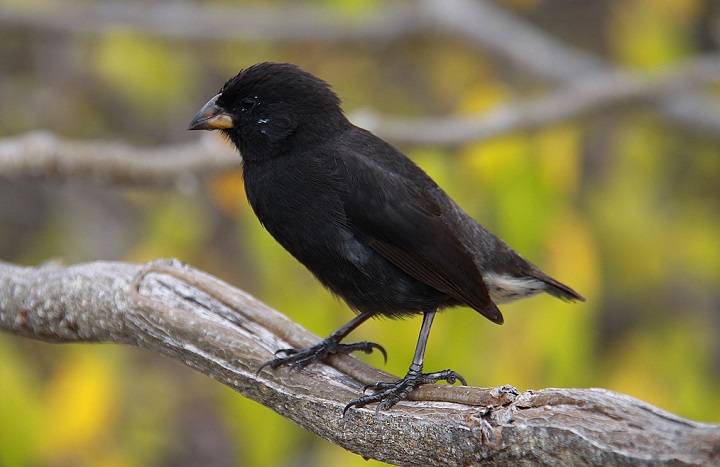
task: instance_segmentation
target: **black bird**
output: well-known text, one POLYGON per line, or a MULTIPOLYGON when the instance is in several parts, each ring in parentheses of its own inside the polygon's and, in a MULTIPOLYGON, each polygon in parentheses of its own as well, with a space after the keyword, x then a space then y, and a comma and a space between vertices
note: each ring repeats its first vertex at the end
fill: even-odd
POLYGON ((261 223, 280 244, 311 271, 323 285, 344 299, 358 316, 313 347, 278 351, 285 354, 260 366, 275 368, 285 364, 297 369, 335 353, 386 351, 372 341, 341 345, 340 341, 368 318, 384 315, 393 318, 423 313, 423 321, 412 365, 405 377, 396 382, 372 384, 373 393, 349 402, 344 411, 379 401, 378 410, 386 409, 403 399, 418 385, 444 380, 450 383, 466 381, 452 370, 422 374, 425 347, 436 311, 460 305, 471 307, 493 322, 501 325, 503 317, 496 305, 546 292, 561 299, 571 301, 585 299, 569 287, 548 276, 467 215, 423 170, 390 144, 349 122, 342 112, 339 99, 326 82, 292 64, 260 63, 241 71, 225 83, 221 90, 198 112, 188 129, 221 130, 241 153, 247 198, 261 223))

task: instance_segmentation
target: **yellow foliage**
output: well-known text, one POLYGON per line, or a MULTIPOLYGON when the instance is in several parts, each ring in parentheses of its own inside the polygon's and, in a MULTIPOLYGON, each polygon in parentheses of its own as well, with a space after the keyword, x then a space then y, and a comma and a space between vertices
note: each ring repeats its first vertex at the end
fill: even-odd
POLYGON ((378 7, 380 0, 323 0, 318 3, 320 3, 330 7, 333 12, 345 15, 352 18, 359 14, 367 12, 371 12, 378 7))
POLYGON ((510 8, 516 9, 521 11, 526 10, 531 10, 541 4, 543 0, 500 0, 498 3, 502 5, 506 5, 510 8))
POLYGON ((469 88, 466 92, 458 108, 459 114, 475 114, 490 110, 501 103, 506 99, 508 92, 507 88, 501 84, 496 82, 481 82, 469 88))
POLYGON ((482 186, 491 184, 496 185, 501 185, 507 182, 507 177, 502 175, 509 170, 522 165, 527 161, 524 157, 528 149, 528 140, 522 135, 513 134, 490 139, 482 142, 468 144, 461 151, 463 161, 468 167, 470 176, 478 181, 482 186))
POLYGON ((10 7, 14 9, 19 9, 41 11, 45 10, 46 13, 48 8, 54 3, 53 0, 3 0, 3 7, 10 7))
POLYGON ((582 133, 576 126, 568 125, 558 125, 549 127, 537 133, 533 139, 538 165, 537 170, 543 187, 554 192, 554 194, 566 199, 572 199, 578 190, 581 174, 580 162, 581 156, 582 133))
POLYGON ((136 201, 153 209, 147 209, 146 233, 142 237, 142 241, 135 245, 127 256, 130 261, 146 261, 154 258, 165 257, 177 257, 183 260, 189 260, 197 249, 201 247, 207 225, 205 218, 207 213, 200 207, 196 199, 169 196, 157 197, 146 196, 138 193, 136 201))
POLYGON ((117 415, 116 406, 118 382, 117 375, 107 361, 103 361, 103 355, 83 350, 71 353, 56 369, 48 384, 45 396, 42 426, 44 429, 37 447, 40 453, 47 459, 65 458, 76 465, 83 464, 104 451, 103 445, 109 434, 114 432, 117 415))
POLYGON ((710 369, 712 365, 708 350, 715 338, 709 329, 701 323, 685 320, 680 317, 674 322, 652 328, 646 328, 628 336, 620 344, 615 346, 607 363, 606 387, 624 393, 635 396, 647 402, 675 413, 682 413, 691 418, 701 420, 717 420, 720 415, 720 394, 706 389, 713 387, 710 369))
POLYGON ((223 211, 227 215, 231 217, 237 217, 240 211, 246 211, 249 206, 246 200, 242 171, 232 171, 220 175, 212 179, 208 186, 210 194, 213 199, 223 211))
POLYGON ((686 25, 695 20, 702 11, 702 6, 703 0, 644 0, 644 8, 653 8, 666 17, 671 18, 676 22, 680 24, 686 25))
POLYGON ((425 63, 432 63, 432 67, 428 69, 424 79, 430 80, 434 96, 429 95, 422 100, 429 102, 434 98, 439 107, 445 111, 453 111, 458 108, 464 108, 469 92, 471 94, 485 87, 491 88, 499 86, 495 78, 495 71, 488 61, 473 48, 448 48, 436 47, 425 51, 426 55, 421 58, 423 63, 417 65, 422 68, 425 63))
POLYGON ((629 66, 648 69, 667 64, 687 55, 691 50, 692 30, 686 28, 688 23, 698 15, 702 3, 698 0, 629 0, 616 3, 614 20, 610 24, 608 37, 620 61, 629 66))
POLYGON ((145 113, 155 114, 162 104, 174 105, 179 96, 188 95, 195 67, 190 61, 183 59, 184 55, 175 52, 167 45, 117 29, 98 36, 95 51, 95 64, 99 75, 106 83, 145 113))
POLYGON ((592 303, 596 297, 600 297, 601 275, 601 265, 596 241, 589 227, 583 219, 572 213, 568 213, 555 218, 546 235, 545 245, 549 254, 543 263, 543 269, 549 274, 564 282, 569 284, 592 303))
POLYGON ((0 336, 0 465, 7 466, 36 465, 36 454, 33 449, 37 438, 37 427, 41 419, 40 390, 40 379, 35 376, 33 367, 24 364, 20 353, 10 345, 13 339, 8 336, 0 336))
POLYGON ((715 213, 710 213, 706 209, 686 208, 679 214, 673 233, 671 243, 682 246, 682 248, 668 249, 675 265, 681 265, 695 275, 705 278, 710 282, 716 283, 720 278, 720 243, 717 238, 720 233, 720 221, 715 213))

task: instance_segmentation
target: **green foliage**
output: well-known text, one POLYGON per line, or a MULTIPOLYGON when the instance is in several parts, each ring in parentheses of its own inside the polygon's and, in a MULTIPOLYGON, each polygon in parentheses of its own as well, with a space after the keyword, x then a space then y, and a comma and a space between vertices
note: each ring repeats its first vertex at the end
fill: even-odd
POLYGON ((198 249, 202 247, 204 238, 207 233, 207 213, 202 209, 197 200, 176 196, 145 196, 139 192, 129 198, 134 199, 136 205, 140 205, 147 209, 147 217, 144 223, 145 229, 139 240, 128 254, 128 259, 134 261, 147 261, 152 258, 175 257, 188 262, 198 254, 198 249))
POLYGON ((98 78, 121 99, 125 100, 135 107, 138 114, 147 117, 166 118, 177 102, 177 96, 188 94, 191 89, 190 84, 196 80, 194 63, 189 60, 186 55, 174 53, 171 46, 118 29, 102 36, 95 46, 95 65, 98 78))
POLYGON ((9 340, 0 338, 0 399, 0 465, 7 466, 27 466, 35 464, 37 454, 30 448, 38 438, 38 423, 41 419, 40 389, 36 376, 33 371, 25 366, 21 357, 15 350, 9 340))

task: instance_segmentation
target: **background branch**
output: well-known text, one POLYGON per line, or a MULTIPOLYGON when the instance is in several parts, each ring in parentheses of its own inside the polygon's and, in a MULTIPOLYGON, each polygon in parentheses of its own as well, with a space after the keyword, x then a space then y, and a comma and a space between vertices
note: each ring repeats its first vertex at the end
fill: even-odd
MULTIPOLYGON (((520 18, 487 1, 477 0, 451 0, 434 6, 433 16, 448 33, 456 33, 480 47, 490 50, 524 70, 530 70, 544 78, 582 88, 583 83, 594 81, 598 75, 610 76, 624 72, 605 61, 558 40, 520 18)), ((656 95, 661 114, 670 120, 683 126, 717 133, 720 129, 720 112, 715 105, 694 106, 697 102, 706 101, 702 93, 689 91, 680 94, 656 95)), ((429 1, 429 8, 435 2, 429 1)))
POLYGON ((22 178, 57 178, 65 180, 82 179, 118 186, 145 186, 161 188, 174 187, 181 189, 194 186, 197 181, 224 171, 240 168, 241 160, 230 146, 220 143, 220 139, 208 134, 194 142, 155 148, 142 148, 121 142, 75 141, 61 139, 49 132, 37 131, 0 141, 0 178, 11 179, 22 178))
POLYGON ((427 25, 424 19, 424 9, 411 4, 390 6, 356 17, 329 14, 326 9, 315 8, 311 5, 291 5, 283 6, 281 15, 276 7, 221 6, 203 3, 179 2, 165 2, 153 4, 130 4, 120 1, 89 3, 65 1, 53 8, 37 11, 0 6, 0 25, 29 28, 67 34, 103 34, 113 27, 148 36, 187 40, 333 40, 388 39, 423 30, 427 25))
MULTIPOLYGON (((409 119, 390 118, 363 111, 350 116, 357 124, 398 143, 454 145, 486 139, 491 137, 518 131, 535 129, 574 118, 644 102, 650 104, 659 98, 674 99, 673 111, 679 118, 682 107, 686 109, 682 117, 684 123, 694 119, 694 125, 701 130, 711 128, 716 117, 720 120, 720 114, 715 107, 701 115, 688 109, 688 99, 695 99, 697 95, 689 91, 700 86, 720 81, 720 57, 709 56, 691 60, 672 69, 652 75, 626 72, 602 72, 578 82, 565 85, 541 97, 526 99, 502 105, 482 115, 409 119)), ((698 108, 694 102, 692 109, 698 108)))
MULTIPOLYGON (((451 0, 444 2, 425 0, 409 4, 392 5, 353 16, 336 14, 302 5, 287 7, 278 15, 278 9, 240 6, 222 8, 215 5, 167 2, 156 4, 130 5, 124 2, 105 2, 90 4, 62 1, 53 13, 0 6, 0 24, 66 34, 102 34, 114 27, 149 36, 183 40, 362 41, 398 39, 405 36, 437 32, 459 38, 540 77, 563 86, 546 98, 519 104, 508 104, 487 115, 468 118, 437 118, 410 120, 375 117, 364 120, 362 125, 396 142, 455 144, 520 129, 533 128, 544 123, 627 102, 626 85, 645 84, 631 73, 613 66, 604 60, 561 41, 517 16, 487 1, 475 0, 451 0), (437 137, 435 141, 427 139, 448 130, 452 136, 437 137), (594 99, 608 99, 601 107, 594 103, 594 99), (525 118, 523 112, 527 109, 537 113, 525 118), (578 98, 580 103, 574 105, 570 99, 578 98), (624 75, 627 81, 616 79, 624 75)), ((679 81, 685 84, 668 93, 638 90, 644 98, 655 101, 661 114, 669 120, 686 128, 720 134, 720 113, 701 89, 686 89, 707 80, 717 81, 717 73, 698 82, 679 81)), ((662 91, 649 79, 650 89, 662 91)))
MULTIPOLYGON (((650 76, 622 72, 601 74, 578 85, 571 85, 542 97, 504 105, 488 113, 476 116, 405 119, 383 117, 366 110, 349 116, 355 123, 397 143, 448 145, 456 145, 521 130, 535 129, 584 115, 643 101, 651 101, 660 96, 673 96, 676 100, 675 112, 681 112, 688 99, 695 99, 687 91, 697 86, 717 81, 720 76, 720 57, 710 56, 692 60, 676 68, 650 76)), ((0 141, 0 178, 37 177, 67 179, 87 179, 107 184, 139 186, 188 188, 197 185, 197 180, 240 167, 240 159, 230 145, 222 144, 217 136, 205 134, 196 142, 155 148, 139 148, 126 143, 73 141, 64 140, 48 132, 33 132, 0 141)), ((694 123, 701 128, 707 120, 688 110, 683 116, 687 119, 700 119, 694 123)))
POLYGON ((359 393, 364 384, 392 377, 349 356, 334 356, 328 364, 317 364, 297 373, 284 370, 254 373, 279 348, 308 345, 319 338, 255 299, 215 278, 171 259, 142 264, 99 262, 63 267, 54 264, 33 268, 0 263, 0 330, 49 342, 115 342, 158 352, 216 379, 330 441, 363 456, 401 465, 506 465, 522 461, 541 464, 646 465, 708 465, 720 462, 720 426, 684 420, 630 397, 600 389, 551 389, 521 393, 509 386, 492 389, 438 386, 425 387, 415 393, 413 401, 403 402, 387 412, 376 414, 372 408, 353 410, 341 418, 342 406, 359 393))

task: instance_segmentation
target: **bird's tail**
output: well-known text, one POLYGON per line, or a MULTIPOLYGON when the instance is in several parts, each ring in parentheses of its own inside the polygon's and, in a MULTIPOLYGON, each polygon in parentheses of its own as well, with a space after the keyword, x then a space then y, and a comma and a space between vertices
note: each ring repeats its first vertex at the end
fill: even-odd
POLYGON ((586 301, 586 299, 580 294, 568 286, 544 274, 543 277, 536 277, 546 284, 545 292, 564 301, 586 301))

